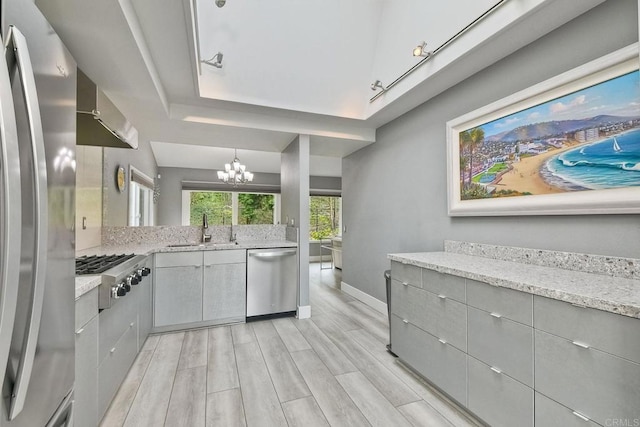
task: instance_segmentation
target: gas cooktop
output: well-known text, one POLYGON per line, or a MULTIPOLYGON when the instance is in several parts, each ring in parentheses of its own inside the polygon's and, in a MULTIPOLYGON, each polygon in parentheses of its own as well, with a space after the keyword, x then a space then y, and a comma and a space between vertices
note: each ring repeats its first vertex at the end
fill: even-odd
POLYGON ((84 256, 77 258, 75 262, 76 267, 76 275, 95 275, 100 274, 134 257, 134 254, 122 254, 120 255, 104 255, 84 256))

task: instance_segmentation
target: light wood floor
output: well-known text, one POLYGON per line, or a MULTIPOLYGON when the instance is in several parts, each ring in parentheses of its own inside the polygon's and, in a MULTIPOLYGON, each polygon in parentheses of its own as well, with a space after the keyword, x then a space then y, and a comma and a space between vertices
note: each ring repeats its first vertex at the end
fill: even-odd
POLYGON ((340 279, 340 270, 323 270, 311 263, 311 295, 312 319, 287 318, 150 336, 117 394, 101 425, 106 426, 289 426, 448 426, 476 426, 471 421, 398 363, 385 349, 388 339, 388 324, 385 316, 338 290, 340 279))

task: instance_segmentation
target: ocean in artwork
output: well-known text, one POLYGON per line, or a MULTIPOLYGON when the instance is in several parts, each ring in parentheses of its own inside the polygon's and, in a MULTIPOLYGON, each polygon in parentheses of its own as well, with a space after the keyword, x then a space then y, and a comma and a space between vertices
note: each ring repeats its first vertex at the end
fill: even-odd
POLYGON ((612 135, 592 143, 586 143, 550 158, 540 172, 543 179, 550 184, 568 191, 590 190, 640 186, 640 129, 635 129, 616 135, 612 135))

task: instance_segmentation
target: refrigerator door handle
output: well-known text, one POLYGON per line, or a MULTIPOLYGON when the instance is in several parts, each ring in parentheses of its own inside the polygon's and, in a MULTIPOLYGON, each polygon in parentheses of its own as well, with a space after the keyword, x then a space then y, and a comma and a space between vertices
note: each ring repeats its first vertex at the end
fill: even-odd
POLYGON ((9 71, 4 53, 0 60, 0 179, 1 191, 3 195, 1 233, 4 238, 0 241, 2 257, 0 264, 0 368, 0 383, 4 383, 4 379, 10 350, 18 298, 22 218, 20 166, 17 127, 9 71))
POLYGON ((34 73, 25 37, 16 27, 11 25, 6 43, 6 51, 7 55, 15 54, 15 63, 22 85, 28 120, 32 151, 34 192, 34 249, 32 270, 33 274, 31 304, 29 310, 27 330, 23 344, 22 351, 10 403, 9 420, 14 420, 23 409, 33 368, 41 320, 44 297, 48 239, 47 232, 48 205, 47 188, 47 168, 45 155, 43 131, 34 73))

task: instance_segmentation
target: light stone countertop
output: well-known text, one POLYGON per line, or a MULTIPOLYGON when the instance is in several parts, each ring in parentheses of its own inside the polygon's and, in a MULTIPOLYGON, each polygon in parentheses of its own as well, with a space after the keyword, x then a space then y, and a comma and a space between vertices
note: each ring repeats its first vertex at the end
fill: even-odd
POLYGON ((583 306, 636 318, 640 318, 640 280, 630 279, 563 269, 481 257, 449 252, 425 252, 418 253, 388 254, 390 260, 412 265, 487 283, 496 286, 508 288, 583 306))
MULTIPOLYGON (((245 249, 256 249, 279 248, 298 247, 297 243, 291 241, 281 240, 257 240, 255 241, 243 241, 236 243, 210 243, 193 246, 187 246, 169 247, 166 243, 138 245, 124 245, 102 246, 84 250, 77 253, 76 257, 88 255, 129 254, 144 255, 150 256, 155 253, 206 251, 245 249)), ((76 299, 98 286, 101 282, 101 275, 76 276, 75 283, 75 291, 76 299)))

